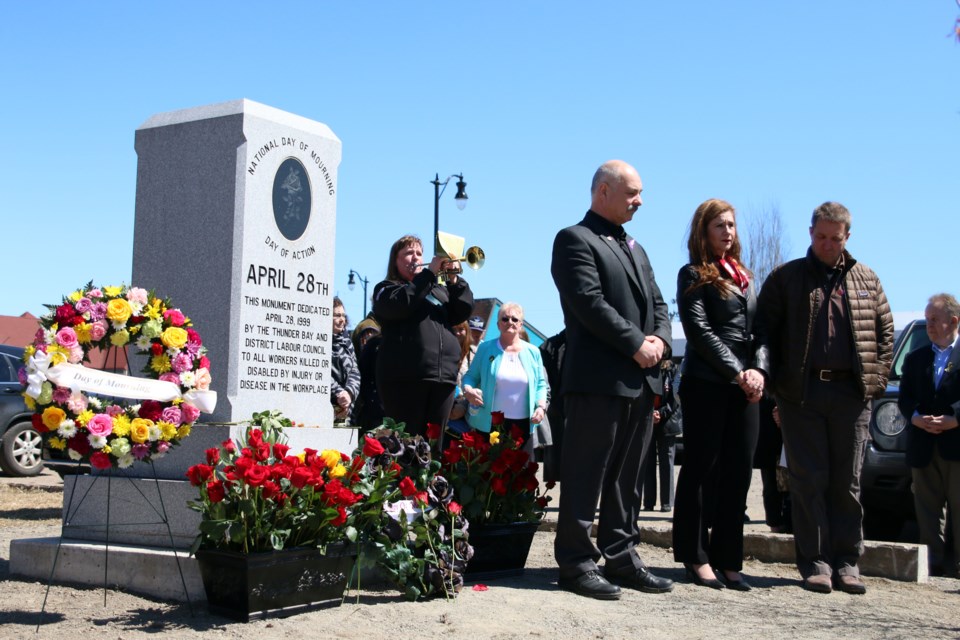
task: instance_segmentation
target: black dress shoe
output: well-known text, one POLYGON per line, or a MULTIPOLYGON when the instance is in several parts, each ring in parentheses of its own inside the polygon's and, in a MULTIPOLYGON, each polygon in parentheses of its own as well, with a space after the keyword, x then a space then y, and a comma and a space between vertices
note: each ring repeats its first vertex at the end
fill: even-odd
POLYGON ((732 590, 744 592, 751 591, 753 587, 744 577, 742 574, 740 580, 732 580, 726 577, 725 573, 722 571, 718 571, 718 574, 727 588, 732 590))
POLYGON ((574 578, 560 578, 558 584, 560 588, 587 597, 603 600, 618 600, 621 595, 621 589, 607 580, 597 570, 590 570, 574 578))
POLYGON ((636 570, 632 573, 626 574, 605 574, 607 579, 613 584, 628 588, 639 590, 648 593, 665 593, 673 590, 674 584, 672 580, 656 576, 649 572, 645 567, 636 570))
POLYGON ((715 589, 724 589, 725 587, 722 581, 715 578, 709 578, 705 579, 700 577, 698 573, 693 569, 692 565, 685 564, 686 572, 688 576, 695 585, 707 587, 715 589))

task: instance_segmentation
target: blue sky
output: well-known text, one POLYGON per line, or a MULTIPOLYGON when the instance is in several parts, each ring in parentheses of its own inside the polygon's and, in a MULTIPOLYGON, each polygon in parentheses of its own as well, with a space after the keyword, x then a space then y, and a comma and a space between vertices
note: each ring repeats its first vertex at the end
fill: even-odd
MULTIPOLYGON (((611 2, 598 9, 575 2, 188 2, 6 3, 0 14, 3 143, 0 147, 0 211, 6 256, 0 315, 42 314, 44 305, 91 279, 102 285, 130 279, 136 180, 135 129, 155 113, 246 98, 328 124, 344 143, 339 174, 335 288, 355 323, 362 315, 362 293, 345 286, 350 268, 376 282, 384 277, 389 244, 404 233, 432 235, 433 177, 463 172, 470 200, 463 213, 453 205, 453 184, 441 200, 441 228, 485 249, 488 265, 468 277, 476 294, 520 302, 529 320, 548 335, 563 327, 559 304, 548 270, 555 231, 579 220, 589 205, 589 180, 599 163, 617 157, 636 165, 643 180, 645 204, 627 230, 646 247, 666 299, 675 297, 675 273, 685 263, 685 229, 696 205, 710 196, 729 200, 744 217, 776 204, 785 219, 791 258, 805 252, 810 212, 824 200, 840 200, 854 213, 850 252, 879 272, 894 311, 921 311, 929 294, 942 290, 960 293, 953 263, 943 254, 957 227, 960 44, 947 37, 960 10, 952 0, 810 2, 611 2)), ((172 229, 157 245, 179 260, 176 243, 184 229, 172 229)))

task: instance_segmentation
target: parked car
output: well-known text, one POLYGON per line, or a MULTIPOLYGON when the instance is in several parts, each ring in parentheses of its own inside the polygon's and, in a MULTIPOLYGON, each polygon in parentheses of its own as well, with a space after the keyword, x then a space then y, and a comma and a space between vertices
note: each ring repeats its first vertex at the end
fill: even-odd
POLYGON ((7 475, 24 476, 38 475, 44 467, 42 452, 43 442, 41 435, 33 429, 31 422, 32 412, 28 410, 21 394, 22 387, 18 379, 17 372, 22 363, 23 349, 7 345, 0 345, 0 403, 0 467, 7 475))
POLYGON ((896 540, 913 537, 906 526, 915 521, 911 471, 905 460, 907 423, 901 414, 897 405, 902 369, 907 353, 930 344, 925 320, 913 320, 905 327, 895 342, 892 367, 885 395, 873 402, 872 415, 869 427, 871 439, 867 446, 861 476, 861 499, 865 512, 864 527, 867 538, 896 540))

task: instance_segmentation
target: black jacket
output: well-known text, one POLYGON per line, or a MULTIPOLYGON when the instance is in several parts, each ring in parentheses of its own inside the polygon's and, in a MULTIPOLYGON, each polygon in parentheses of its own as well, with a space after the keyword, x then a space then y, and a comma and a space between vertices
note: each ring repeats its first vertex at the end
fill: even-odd
POLYGON ((933 366, 934 354, 930 346, 924 346, 908 354, 904 363, 899 392, 898 405, 908 424, 906 458, 910 467, 921 468, 930 463, 935 445, 944 460, 960 460, 960 428, 952 429, 936 435, 927 432, 911 424, 912 417, 915 411, 922 415, 947 415, 960 416, 960 345, 956 345, 943 374, 939 387, 933 388, 933 366))
POLYGON ((756 322, 757 304, 753 281, 744 294, 731 280, 723 279, 729 291, 725 298, 713 284, 700 286, 690 291, 691 286, 700 280, 694 266, 687 264, 678 273, 677 296, 679 314, 687 341, 687 345, 682 371, 684 375, 721 383, 732 382, 741 370, 752 368, 768 373, 768 353, 765 339, 756 322))
POLYGON ((645 251, 633 238, 626 236, 631 256, 639 271, 639 279, 627 255, 612 234, 623 231, 591 210, 580 223, 560 231, 554 240, 551 271, 560 296, 566 330, 566 340, 562 384, 564 393, 573 392, 636 398, 645 384, 656 394, 662 393, 659 364, 643 369, 632 358, 648 334, 658 336, 665 344, 664 358, 670 356, 671 330, 667 306, 656 283, 653 271, 645 251))
POLYGON ((467 282, 461 277, 456 284, 445 286, 437 284, 435 275, 425 268, 408 283, 385 281, 375 285, 373 311, 381 329, 382 342, 377 356, 376 375, 378 383, 400 380, 411 381, 415 380, 456 384, 459 365, 460 345, 451 327, 468 319, 474 306, 473 295, 467 282))

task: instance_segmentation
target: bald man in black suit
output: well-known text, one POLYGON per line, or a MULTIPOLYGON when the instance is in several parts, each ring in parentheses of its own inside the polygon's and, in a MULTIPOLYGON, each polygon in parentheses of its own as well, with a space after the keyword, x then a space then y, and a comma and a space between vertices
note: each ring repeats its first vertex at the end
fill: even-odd
POLYGON ((580 223, 559 231, 553 246, 552 274, 560 295, 566 329, 566 349, 562 380, 566 414, 558 527, 555 542, 555 556, 560 569, 559 587, 591 598, 618 600, 621 586, 658 594, 673 589, 672 581, 652 575, 638 555, 639 471, 651 439, 653 396, 663 392, 658 370, 660 361, 669 353, 671 334, 668 312, 644 249, 622 229, 641 205, 642 182, 635 169, 623 161, 609 161, 596 170, 591 187, 591 208, 580 223), (601 502, 596 546, 589 538, 598 498, 601 502), (596 562, 606 559, 602 574, 596 562))

